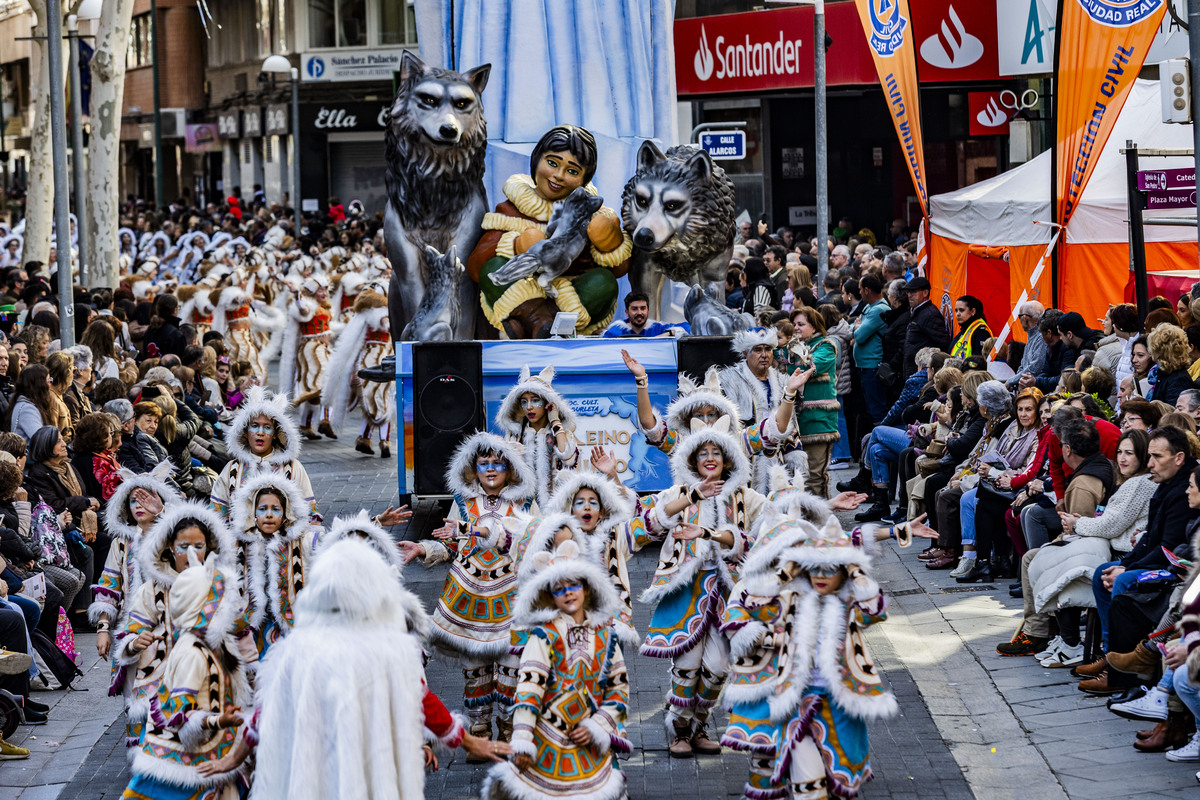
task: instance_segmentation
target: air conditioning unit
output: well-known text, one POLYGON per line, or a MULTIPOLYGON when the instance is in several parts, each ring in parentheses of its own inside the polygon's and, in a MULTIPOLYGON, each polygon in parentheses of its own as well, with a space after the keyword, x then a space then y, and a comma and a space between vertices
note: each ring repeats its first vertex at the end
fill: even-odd
POLYGON ((184 138, 186 134, 186 120, 187 110, 180 108, 174 108, 170 109, 161 109, 162 121, 162 136, 165 138, 184 138))
POLYGON ((1163 123, 1191 123, 1192 117, 1189 58, 1177 58, 1159 62, 1159 78, 1163 123))

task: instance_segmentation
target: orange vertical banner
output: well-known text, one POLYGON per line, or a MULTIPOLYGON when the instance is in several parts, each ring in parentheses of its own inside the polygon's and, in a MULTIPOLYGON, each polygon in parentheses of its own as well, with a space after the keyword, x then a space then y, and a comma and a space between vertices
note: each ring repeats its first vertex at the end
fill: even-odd
POLYGON ((1057 194, 1056 222, 1066 226, 1074 212, 1106 142, 1143 64, 1166 10, 1166 0, 1062 0, 1063 4, 1058 36, 1056 82, 1057 152, 1056 190, 1057 194))
POLYGON ((925 174, 914 37, 908 0, 855 0, 857 8, 875 65, 921 208, 923 217, 927 219, 929 208, 925 174))

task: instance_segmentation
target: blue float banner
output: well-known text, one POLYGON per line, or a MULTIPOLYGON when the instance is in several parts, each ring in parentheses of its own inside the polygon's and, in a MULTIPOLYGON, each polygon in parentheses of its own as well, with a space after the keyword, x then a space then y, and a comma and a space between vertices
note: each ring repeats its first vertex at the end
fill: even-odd
MULTIPOLYGON (((493 423, 500 405, 526 365, 535 375, 548 365, 555 366, 554 388, 567 400, 580 419, 575 434, 586 467, 594 445, 613 451, 618 463, 623 484, 641 493, 660 491, 672 485, 668 456, 647 443, 638 426, 635 382, 625 366, 620 349, 625 349, 647 369, 651 402, 661 412, 677 394, 677 342, 671 338, 646 339, 626 338, 618 340, 588 339, 507 341, 491 341, 482 343, 483 384, 482 393, 490 431, 502 433, 493 423)), ((414 492, 413 425, 413 343, 397 343, 397 411, 404 437, 403 469, 397 471, 400 494, 414 492)))

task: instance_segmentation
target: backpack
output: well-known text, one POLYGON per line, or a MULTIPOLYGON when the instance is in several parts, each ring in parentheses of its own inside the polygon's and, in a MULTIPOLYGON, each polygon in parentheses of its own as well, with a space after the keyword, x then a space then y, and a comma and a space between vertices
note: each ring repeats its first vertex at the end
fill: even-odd
POLYGON ((56 647, 73 662, 78 661, 79 655, 75 648, 74 636, 72 628, 65 610, 60 607, 58 613, 55 642, 56 647))
POLYGON ((63 687, 68 687, 75 678, 82 676, 82 673, 72 660, 65 655, 45 634, 36 628, 28 631, 32 643, 37 654, 40 658, 39 668, 43 663, 63 687))
POLYGON ((40 562, 65 569, 72 567, 65 539, 54 511, 49 505, 39 502, 33 509, 31 516, 30 533, 31 545, 40 562))

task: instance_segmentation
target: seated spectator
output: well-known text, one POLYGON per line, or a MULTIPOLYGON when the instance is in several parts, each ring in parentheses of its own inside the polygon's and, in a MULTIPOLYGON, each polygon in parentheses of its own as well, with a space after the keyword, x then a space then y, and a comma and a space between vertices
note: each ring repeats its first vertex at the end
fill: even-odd
POLYGON ((1132 549, 1135 536, 1147 526, 1151 499, 1157 488, 1149 475, 1148 456, 1149 434, 1140 430, 1129 430, 1122 435, 1117 448, 1118 488, 1106 502, 1104 513, 1094 518, 1058 511, 1062 524, 1063 535, 1054 541, 1062 546, 1042 547, 1030 562, 1028 572, 1031 585, 1032 607, 1037 613, 1055 613, 1060 634, 1052 640, 1047 648, 1053 655, 1043 660, 1043 666, 1072 666, 1083 660, 1079 637, 1082 609, 1096 607, 1091 586, 1096 568, 1126 554, 1132 549))
POLYGON ((686 323, 667 323, 649 319, 649 304, 647 295, 640 292, 629 292, 623 301, 627 319, 614 321, 601 335, 605 338, 616 338, 633 336, 644 337, 657 337, 666 334, 682 334, 688 332, 689 328, 686 323))
POLYGON ((1072 367, 1069 367, 1061 371, 1058 382, 1054 390, 1057 393, 1070 395, 1082 391, 1082 380, 1080 372, 1072 367))
POLYGON ((93 411, 92 405, 87 395, 93 381, 92 360, 92 351, 87 347, 80 344, 63 351, 73 360, 73 377, 72 382, 65 391, 63 398, 69 413, 73 428, 83 416, 93 411))
POLYGON ((1107 407, 1106 417, 1113 418, 1112 408, 1116 397, 1116 382, 1113 373, 1105 367, 1094 365, 1083 371, 1081 378, 1082 382, 1082 391, 1093 396, 1102 407, 1107 407))
POLYGON ((73 385, 75 368, 72 355, 62 352, 55 352, 47 356, 45 362, 50 377, 50 402, 55 416, 52 422, 65 436, 68 444, 73 436, 73 424, 69 409, 64 399, 67 392, 73 385))
POLYGON ((115 456, 113 428, 120 429, 120 424, 115 416, 102 412, 94 412, 82 417, 76 429, 76 439, 73 444, 74 454, 71 461, 81 479, 84 492, 89 496, 107 502, 121 482, 119 471, 121 467, 115 456))
POLYGON ((1148 431, 1157 427, 1162 413, 1156 405, 1140 398, 1134 398, 1124 402, 1121 406, 1122 410, 1119 418, 1121 430, 1126 431, 1132 429, 1148 431))
MULTIPOLYGON (((1104 504, 1114 487, 1114 476, 1111 462, 1101 453, 1100 438, 1093 422, 1064 412, 1071 410, 1060 408, 1051 421, 1058 429, 1063 461, 1073 469, 1063 496, 1062 504, 1068 518, 1095 516, 1097 507, 1104 504)), ((1021 587, 1024 600, 1024 621, 1016 636, 1009 642, 1000 644, 996 649, 1001 655, 1020 656, 1032 654, 1062 666, 1082 662, 1082 648, 1078 643, 1078 630, 1066 637, 1074 640, 1077 645, 1067 650, 1064 644, 1053 651, 1043 650, 1049 643, 1049 617, 1036 611, 1033 602, 1032 580, 1029 575, 1030 564, 1053 534, 1061 532, 1063 523, 1055 508, 1032 504, 1022 514, 1022 523, 1030 549, 1023 556, 1021 562, 1021 587)))
POLYGON ((142 401, 133 405, 133 418, 127 422, 122 416, 123 441, 117 455, 119 463, 137 473, 141 474, 149 472, 162 461, 169 460, 168 452, 155 438, 162 411, 154 402, 142 401))
POLYGON ((93 358, 92 366, 97 382, 109 378, 118 378, 120 371, 119 356, 116 347, 116 335, 111 324, 103 318, 97 318, 88 324, 80 341, 81 345, 88 348, 93 358))
POLYGON ((1187 370, 1191 366, 1190 349, 1187 338, 1181 328, 1171 325, 1160 325, 1148 336, 1149 352, 1155 363, 1155 369, 1150 377, 1151 388, 1145 399, 1164 402, 1173 408, 1182 391, 1196 387, 1187 370))
POLYGON ((1175 408, 1179 412, 1187 415, 1191 417, 1195 420, 1200 420, 1200 389, 1187 389, 1182 392, 1176 402, 1175 408))
POLYGON ((32 364, 22 369, 17 380, 7 426, 8 430, 20 436, 24 441, 28 441, 38 429, 46 425, 54 424, 57 419, 56 408, 51 393, 48 371, 44 364, 32 364))
POLYGON ((1200 496, 1196 481, 1197 460, 1188 453, 1189 444, 1185 433, 1177 428, 1162 427, 1152 433, 1148 448, 1150 478, 1157 486, 1150 505, 1146 530, 1139 538, 1134 548, 1120 559, 1101 564, 1095 571, 1092 586, 1100 621, 1104 648, 1108 651, 1109 613, 1113 598, 1134 586, 1139 575, 1149 570, 1162 569, 1169 565, 1163 550, 1172 551, 1186 541, 1186 531, 1200 511, 1190 507, 1188 496, 1189 487, 1200 496))

